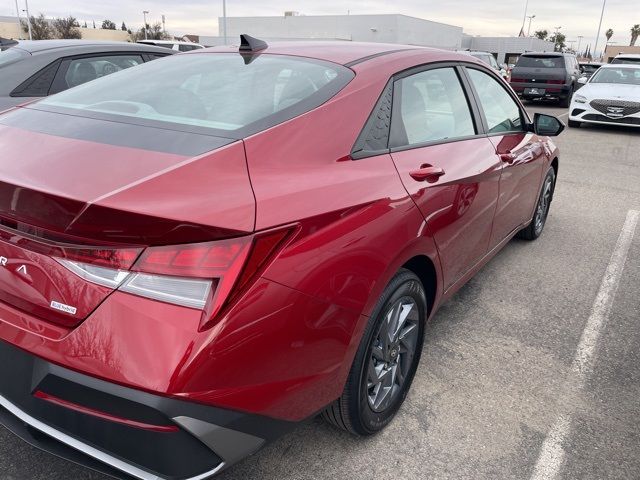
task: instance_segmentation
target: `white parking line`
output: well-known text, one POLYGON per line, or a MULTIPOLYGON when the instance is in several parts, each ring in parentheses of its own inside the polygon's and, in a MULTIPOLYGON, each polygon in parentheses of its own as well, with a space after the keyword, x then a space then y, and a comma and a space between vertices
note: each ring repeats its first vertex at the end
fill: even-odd
MULTIPOLYGON (((629 210, 621 232, 616 244, 588 319, 584 329, 573 361, 571 366, 572 384, 582 388, 592 371, 598 339, 607 321, 626 261, 640 215, 640 211, 629 210)), ((544 441, 530 480, 552 480, 557 477, 563 462, 565 454, 563 444, 570 430, 570 420, 571 412, 562 412, 552 426, 544 441)), ((571 402, 561 402, 565 406, 571 402)))
POLYGON ((563 114, 557 116, 557 118, 562 118, 560 117, 568 116, 569 114, 569 112, 567 112, 563 114))

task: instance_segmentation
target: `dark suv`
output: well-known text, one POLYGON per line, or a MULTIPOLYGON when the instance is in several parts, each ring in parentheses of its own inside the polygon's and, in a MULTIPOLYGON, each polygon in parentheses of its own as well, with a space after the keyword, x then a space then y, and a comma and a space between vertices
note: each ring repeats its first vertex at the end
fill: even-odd
POLYGON ((563 53, 524 53, 519 59, 511 73, 511 85, 517 95, 526 100, 543 99, 557 99, 563 107, 568 107, 576 87, 577 80, 580 76, 580 68, 575 55, 563 53))

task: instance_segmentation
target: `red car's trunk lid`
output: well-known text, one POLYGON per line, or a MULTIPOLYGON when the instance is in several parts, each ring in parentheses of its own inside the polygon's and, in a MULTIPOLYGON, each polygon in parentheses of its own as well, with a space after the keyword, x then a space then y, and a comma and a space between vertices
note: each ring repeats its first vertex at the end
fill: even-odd
POLYGON ((242 142, 200 134, 76 117, 22 108, 0 116, 0 300, 45 319, 67 326, 73 326, 90 314, 109 294, 112 289, 81 278, 56 260, 67 249, 123 248, 140 253, 145 246, 202 242, 245 234, 254 229, 255 203, 248 176, 242 142))

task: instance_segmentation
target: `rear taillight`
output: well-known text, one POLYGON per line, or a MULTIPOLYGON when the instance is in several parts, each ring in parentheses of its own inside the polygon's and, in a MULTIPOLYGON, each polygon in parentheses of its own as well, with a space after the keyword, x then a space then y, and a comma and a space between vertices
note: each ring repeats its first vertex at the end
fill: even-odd
POLYGON ((564 82, 564 80, 547 80, 546 83, 551 84, 563 84, 564 82))
POLYGON ((136 254, 137 260, 125 263, 129 253, 111 256, 121 260, 120 264, 114 261, 111 268, 103 266, 105 262, 102 256, 87 254, 82 257, 85 261, 67 258, 55 258, 59 263, 77 275, 88 281, 139 296, 192 308, 203 310, 202 329, 210 326, 213 318, 261 272, 294 231, 289 227, 254 235, 206 243, 153 247, 136 254))
POLYGON ((520 83, 524 83, 525 81, 525 79, 519 78, 511 78, 510 82, 514 83, 515 82, 520 83))

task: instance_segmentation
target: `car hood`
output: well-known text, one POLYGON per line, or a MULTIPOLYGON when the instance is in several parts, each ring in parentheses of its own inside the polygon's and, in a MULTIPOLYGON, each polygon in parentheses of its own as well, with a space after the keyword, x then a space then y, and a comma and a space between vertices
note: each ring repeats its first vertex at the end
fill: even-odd
POLYGON ((640 102, 640 86, 635 85, 613 84, 596 84, 588 83, 578 91, 578 94, 586 97, 590 100, 595 99, 616 99, 640 102))
POLYGON ((255 223, 255 202, 248 175, 242 141, 194 133, 87 118, 39 110, 31 107, 12 110, 0 116, 0 221, 19 222, 50 231, 101 241, 149 245, 204 241, 251 232, 255 223))

